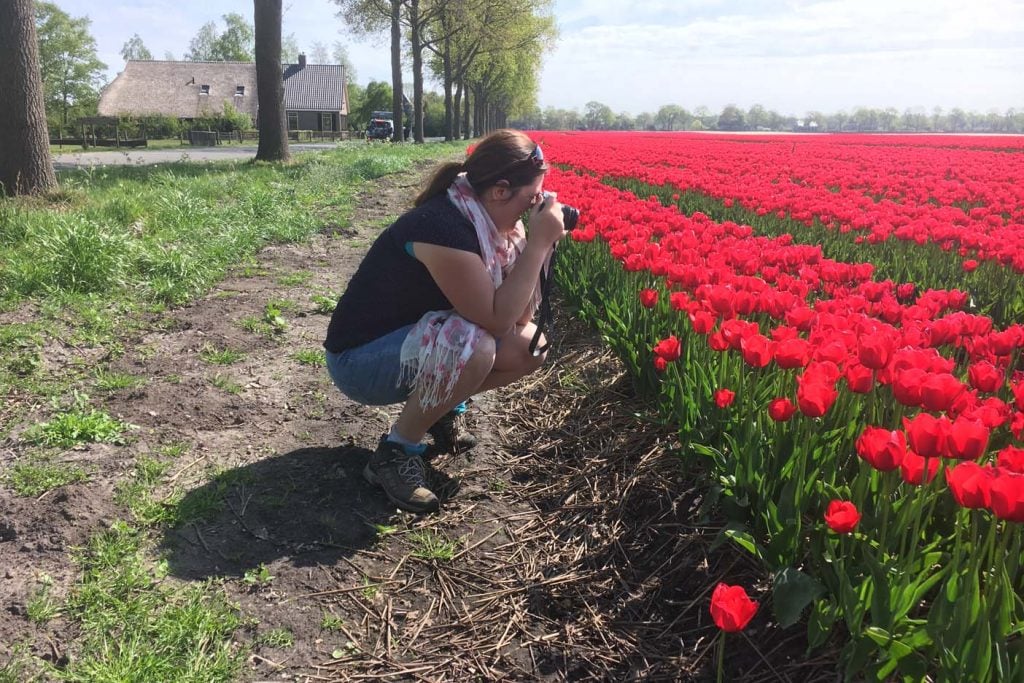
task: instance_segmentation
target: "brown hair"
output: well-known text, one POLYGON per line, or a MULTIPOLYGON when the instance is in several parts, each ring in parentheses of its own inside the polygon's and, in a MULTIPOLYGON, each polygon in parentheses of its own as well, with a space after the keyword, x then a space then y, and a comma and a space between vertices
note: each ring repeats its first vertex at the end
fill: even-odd
POLYGON ((418 206, 447 190, 459 173, 465 171, 469 182, 478 196, 501 180, 506 180, 511 188, 526 186, 549 169, 538 154, 534 154, 538 147, 525 133, 510 129, 500 129, 489 134, 476 145, 464 162, 448 162, 437 169, 425 188, 415 200, 415 205, 418 206))

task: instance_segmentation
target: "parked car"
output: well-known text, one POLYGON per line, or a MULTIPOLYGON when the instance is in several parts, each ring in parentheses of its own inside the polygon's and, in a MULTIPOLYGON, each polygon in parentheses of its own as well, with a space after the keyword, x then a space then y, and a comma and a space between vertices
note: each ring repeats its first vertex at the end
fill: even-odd
POLYGON ((392 121, 387 119, 371 119, 367 128, 366 136, 368 140, 389 140, 393 137, 394 131, 394 127, 392 121))

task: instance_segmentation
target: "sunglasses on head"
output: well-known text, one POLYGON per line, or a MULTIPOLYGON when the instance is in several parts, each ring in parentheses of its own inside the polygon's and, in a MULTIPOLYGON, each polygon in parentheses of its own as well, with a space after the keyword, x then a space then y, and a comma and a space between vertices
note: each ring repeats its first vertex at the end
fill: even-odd
POLYGON ((537 144, 527 159, 537 168, 542 168, 544 165, 544 156, 542 150, 537 144))

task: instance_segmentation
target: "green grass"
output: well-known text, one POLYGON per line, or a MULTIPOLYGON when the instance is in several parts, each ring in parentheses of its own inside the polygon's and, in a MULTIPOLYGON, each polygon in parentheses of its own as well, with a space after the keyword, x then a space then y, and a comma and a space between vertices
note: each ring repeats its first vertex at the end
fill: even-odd
POLYGON ((331 315, 335 308, 339 297, 332 295, 324 295, 316 294, 311 297, 312 304, 314 304, 316 313, 323 315, 331 315))
POLYGON ((218 373, 209 378, 210 383, 215 387, 227 393, 236 395, 241 393, 243 391, 243 387, 228 376, 218 373))
POLYGON ((245 571, 242 580, 247 585, 253 587, 262 587, 269 586, 275 578, 270 572, 268 568, 262 563, 256 567, 245 571))
POLYGON ((293 646, 295 642, 295 635, 289 630, 282 627, 277 629, 272 629, 260 635, 256 638, 256 643, 267 646, 278 648, 289 648, 293 646))
POLYGON ((297 286, 305 284, 312 278, 313 274, 308 271, 296 271, 277 276, 277 282, 282 285, 287 286, 297 286))
POLYGON ((326 355, 324 349, 304 349, 294 352, 291 357, 298 362, 305 365, 318 366, 326 366, 326 355))
POLYGON ((26 615, 31 622, 38 624, 44 624, 56 617, 60 612, 60 606, 56 599, 51 595, 52 581, 49 576, 43 575, 39 580, 41 585, 26 602, 26 615))
POLYGON ((13 463, 4 477, 5 483, 18 495, 29 497, 37 497, 48 491, 67 485, 82 482, 88 479, 87 473, 79 466, 67 463, 57 462, 44 456, 28 456, 13 463))
POLYGON ((232 364, 244 358, 245 354, 243 352, 227 348, 216 348, 211 345, 205 344, 199 352, 200 359, 209 364, 224 365, 232 364))
POLYGON ((82 443, 99 442, 122 443, 124 434, 131 426, 113 418, 103 411, 94 408, 89 410, 75 409, 56 415, 48 421, 36 425, 25 431, 25 439, 30 442, 56 447, 66 448, 82 443))
POLYGON ((54 668, 54 678, 82 683, 96 681, 233 681, 240 672, 245 652, 232 644, 232 635, 241 622, 238 613, 228 602, 220 588, 211 583, 180 586, 164 581, 159 565, 154 569, 148 564, 143 533, 124 522, 116 522, 110 529, 93 537, 75 558, 83 576, 68 600, 63 614, 74 623, 78 635, 74 642, 63 644, 69 662, 54 668))
POLYGON ((459 541, 449 539, 440 533, 427 529, 423 529, 409 534, 407 538, 412 545, 412 555, 421 559, 446 562, 453 559, 459 547, 459 541))
POLYGON ((144 378, 128 373, 99 369, 94 372, 95 380, 94 384, 97 389, 106 392, 112 392, 123 389, 138 387, 145 383, 144 378))

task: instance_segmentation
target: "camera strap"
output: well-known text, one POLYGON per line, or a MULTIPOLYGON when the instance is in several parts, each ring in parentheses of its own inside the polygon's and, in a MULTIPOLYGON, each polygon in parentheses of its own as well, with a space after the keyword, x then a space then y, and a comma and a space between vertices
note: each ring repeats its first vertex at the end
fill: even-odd
POLYGON ((545 352, 550 347, 550 341, 546 342, 543 347, 537 348, 540 338, 546 327, 550 327, 553 320, 553 315, 550 300, 550 291, 556 250, 553 249, 551 255, 548 268, 542 267, 540 273, 540 282, 541 298, 538 311, 537 328, 529 345, 529 351, 532 356, 537 356, 545 352))

